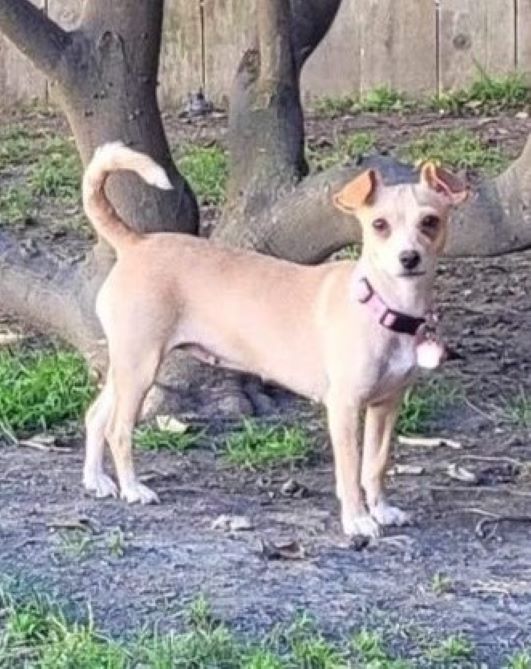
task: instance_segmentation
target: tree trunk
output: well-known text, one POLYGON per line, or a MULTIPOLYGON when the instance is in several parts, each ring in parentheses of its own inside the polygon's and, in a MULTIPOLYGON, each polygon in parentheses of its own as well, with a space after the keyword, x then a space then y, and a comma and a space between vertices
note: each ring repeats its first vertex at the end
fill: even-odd
MULTIPOLYGON (((70 124, 83 164, 87 164, 97 147, 106 142, 119 140, 147 153, 164 166, 174 187, 173 191, 162 191, 148 186, 134 175, 120 174, 109 178, 108 193, 115 207, 129 225, 142 232, 173 231, 196 233, 198 229, 198 209, 194 194, 173 163, 162 124, 156 96, 157 78, 161 33, 163 0, 143 0, 134 3, 134 12, 130 0, 91 0, 86 2, 79 26, 72 32, 64 31, 26 0, 0 0, 0 28, 49 78, 52 88, 70 124)), ((100 348, 101 331, 94 314, 94 297, 112 262, 112 255, 104 244, 99 244, 83 263, 65 266, 45 249, 36 248, 29 257, 5 231, 0 236, 0 272, 3 306, 46 329, 51 329, 91 356, 100 348)))
MULTIPOLYGON (((360 237, 356 221, 333 208, 331 195, 367 166, 378 167, 387 183, 411 182, 418 179, 413 169, 384 156, 339 167, 308 177, 304 151, 304 125, 300 94, 300 76, 303 65, 325 35, 339 7, 341 0, 257 0, 257 33, 241 61, 234 82, 229 125, 230 172, 227 207, 213 237, 222 243, 250 248, 302 263, 317 263, 360 237)), ((170 231, 198 233, 198 210, 194 195, 173 164, 156 99, 157 72, 161 34, 163 0, 86 0, 78 29, 67 33, 26 0, 0 0, 0 29, 49 77, 55 94, 68 119, 84 164, 90 160, 96 146, 119 139, 149 154, 166 168, 175 189, 169 193, 150 188, 133 175, 114 175, 109 181, 109 196, 121 216, 134 228, 143 232, 170 231)), ((94 311, 94 297, 113 261, 112 255, 102 243, 81 263, 66 265, 44 248, 28 249, 0 229, 0 276, 3 307, 46 330, 53 330, 72 343, 101 368, 105 367, 105 347, 94 311)), ((487 255, 531 247, 531 140, 518 160, 496 179, 482 183, 468 205, 455 214, 448 250, 450 255, 487 255)), ((241 377, 217 370, 207 374, 199 362, 170 359, 161 374, 151 402, 171 398, 168 407, 186 411, 214 400, 215 408, 226 414, 245 413, 253 408, 241 390, 241 377), (205 400, 205 388, 212 390, 205 400)), ((264 405, 266 399, 254 390, 253 405, 264 405)))

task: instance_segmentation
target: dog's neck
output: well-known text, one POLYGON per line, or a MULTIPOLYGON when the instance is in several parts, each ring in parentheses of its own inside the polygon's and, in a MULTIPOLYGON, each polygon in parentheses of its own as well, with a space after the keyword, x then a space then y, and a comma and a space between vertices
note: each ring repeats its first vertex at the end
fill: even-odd
POLYGON ((389 308, 408 315, 421 318, 426 316, 427 312, 432 309, 432 292, 434 276, 430 275, 409 278, 403 277, 393 277, 375 268, 368 258, 362 256, 356 265, 356 275, 366 277, 376 292, 389 308))

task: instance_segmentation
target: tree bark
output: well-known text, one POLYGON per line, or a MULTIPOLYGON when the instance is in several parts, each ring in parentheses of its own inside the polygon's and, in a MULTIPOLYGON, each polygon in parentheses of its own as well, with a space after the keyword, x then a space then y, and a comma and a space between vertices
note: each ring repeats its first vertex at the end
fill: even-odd
MULTIPOLYGON (((356 221, 333 208, 331 195, 369 165, 378 168, 388 184, 416 181, 416 171, 387 157, 375 157, 308 177, 304 151, 304 127, 300 91, 300 73, 305 62, 327 32, 341 0, 258 0, 256 37, 242 59, 235 78, 229 124, 230 172, 227 207, 213 237, 222 243, 244 247, 303 263, 316 263, 361 237, 356 221)), ((149 154, 166 168, 175 190, 163 193, 147 186, 134 176, 114 175, 109 182, 109 196, 121 216, 134 228, 145 233, 165 230, 198 233, 198 211, 195 197, 173 164, 156 100, 156 84, 161 33, 163 0, 86 0, 79 28, 66 33, 26 0, 0 0, 0 28, 48 77, 71 126, 84 164, 89 161, 97 145, 119 139, 149 154)), ((102 368, 106 364, 100 329, 94 313, 94 298, 114 259, 101 243, 82 263, 65 265, 43 248, 28 250, 5 231, 0 231, 0 277, 3 308, 15 312, 43 329, 56 331, 102 368)), ((531 247, 531 139, 519 159, 497 178, 480 184, 469 203, 454 214, 448 249, 448 255, 489 255, 531 247)), ((185 389, 188 403, 172 403, 181 410, 189 408, 189 397, 195 403, 207 384, 204 370, 196 362, 168 361, 154 394, 167 396, 169 388, 185 389)), ((217 406, 228 408, 227 414, 246 412, 252 408, 240 392, 240 377, 215 371, 210 377, 217 406)))
MULTIPOLYGON (((168 231, 196 233, 198 229, 198 209, 195 197, 187 183, 175 168, 162 124, 156 96, 157 76, 161 34, 163 0, 141 0, 133 3, 129 0, 86 0, 79 27, 67 33, 26 0, 0 0, 0 29, 49 77, 52 88, 69 122, 84 165, 88 163, 97 147, 106 142, 120 140, 150 155, 165 168, 174 187, 173 191, 163 191, 150 187, 134 175, 120 174, 109 178, 108 193, 119 214, 135 229, 145 232, 168 231)), ((64 267, 43 248, 31 259, 20 252, 20 246, 5 232, 0 235, 0 275, 3 304, 23 317, 57 333, 89 354, 99 347, 101 333, 94 314, 94 298, 112 262, 112 255, 104 244, 98 244, 83 264, 64 267)))
POLYGON ((230 171, 226 205, 222 221, 214 233, 214 237, 232 245, 250 248, 259 248, 263 237, 268 235, 268 222, 263 215, 275 202, 290 194, 309 172, 304 153, 304 119, 300 95, 300 74, 303 65, 327 32, 340 5, 340 0, 293 0, 289 3, 282 0, 257 0, 257 31, 252 43, 239 64, 232 91, 228 135, 230 162, 230 171))

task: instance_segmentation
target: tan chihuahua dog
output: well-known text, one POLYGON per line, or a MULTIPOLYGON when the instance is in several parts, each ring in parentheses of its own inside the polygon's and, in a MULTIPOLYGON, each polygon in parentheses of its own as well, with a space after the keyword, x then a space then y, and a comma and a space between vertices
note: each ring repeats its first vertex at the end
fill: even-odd
POLYGON ((363 251, 359 262, 341 261, 312 267, 303 266, 251 252, 221 247, 210 241, 181 234, 161 233, 143 235, 132 230, 120 219, 106 197, 103 186, 109 173, 119 170, 132 170, 150 184, 163 189, 172 188, 163 169, 147 156, 114 142, 98 149, 83 178, 84 210, 98 233, 116 250, 117 260, 99 293, 96 306, 109 346, 110 365, 106 383, 86 416, 87 435, 83 485, 98 496, 118 495, 117 485, 102 470, 105 439, 109 443, 115 464, 121 497, 129 502, 157 503, 157 495, 136 479, 132 457, 132 434, 144 397, 154 381, 162 359, 171 349, 182 348, 203 361, 258 375, 326 405, 335 463, 336 491, 341 504, 342 529, 348 535, 378 536, 381 526, 407 523, 408 515, 387 504, 384 494, 384 477, 389 455, 391 436, 401 399, 417 368, 425 318, 431 307, 431 294, 437 257, 445 244, 449 208, 465 199, 467 190, 456 177, 428 162, 422 167, 419 183, 386 187, 374 169, 362 173, 333 197, 337 207, 358 217, 363 229, 363 251), (366 407, 363 451, 359 442, 360 417, 366 407))

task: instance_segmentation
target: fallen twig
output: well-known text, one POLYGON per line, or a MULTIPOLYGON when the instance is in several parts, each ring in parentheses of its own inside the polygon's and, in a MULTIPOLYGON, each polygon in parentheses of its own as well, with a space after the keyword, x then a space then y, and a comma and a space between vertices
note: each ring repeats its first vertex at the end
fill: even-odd
POLYGON ((55 446, 52 442, 51 444, 43 443, 43 441, 35 439, 29 439, 25 440, 17 440, 16 445, 23 446, 37 450, 48 452, 54 452, 69 453, 73 451, 73 449, 69 447, 63 447, 55 446))
POLYGON ((502 515, 500 516, 482 518, 476 525, 475 530, 476 535, 481 538, 486 538, 487 536, 486 528, 490 525, 497 525, 502 522, 527 523, 531 523, 531 516, 519 515, 502 515))
POLYGON ((446 446, 456 450, 462 449, 462 444, 460 442, 442 437, 426 438, 428 437, 410 437, 399 435, 398 438, 398 443, 401 445, 410 446, 429 447, 429 448, 446 446))
POLYGON ((463 454, 462 458, 466 458, 471 460, 475 460, 489 462, 506 462, 514 465, 518 467, 522 467, 522 462, 513 458, 506 456, 486 456, 471 454, 463 454))

